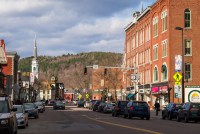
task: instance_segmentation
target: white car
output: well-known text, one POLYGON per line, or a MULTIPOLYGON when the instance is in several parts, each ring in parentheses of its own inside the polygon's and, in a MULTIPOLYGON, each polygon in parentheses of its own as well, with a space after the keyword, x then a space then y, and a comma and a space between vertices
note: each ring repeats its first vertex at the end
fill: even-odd
POLYGON ((24 108, 23 105, 15 105, 12 107, 17 108, 16 114, 17 122, 17 126, 20 127, 26 128, 27 125, 28 127, 28 113, 26 113, 24 108))

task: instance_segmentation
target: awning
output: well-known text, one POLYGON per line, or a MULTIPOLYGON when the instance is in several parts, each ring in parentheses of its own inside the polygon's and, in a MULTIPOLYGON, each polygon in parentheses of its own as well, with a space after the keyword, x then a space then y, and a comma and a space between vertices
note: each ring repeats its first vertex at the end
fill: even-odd
POLYGON ((135 94, 129 94, 127 97, 129 100, 130 98, 135 96, 135 94))

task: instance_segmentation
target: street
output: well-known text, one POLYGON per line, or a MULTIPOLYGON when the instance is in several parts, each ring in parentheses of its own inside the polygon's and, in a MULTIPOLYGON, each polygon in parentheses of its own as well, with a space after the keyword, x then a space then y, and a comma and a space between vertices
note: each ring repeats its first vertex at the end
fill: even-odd
POLYGON ((178 134, 176 133, 185 134, 198 134, 200 131, 200 123, 196 123, 190 122, 191 123, 178 122, 175 120, 169 121, 171 120, 162 120, 160 116, 156 116, 154 111, 151 112, 151 120, 142 120, 138 118, 125 119, 121 116, 117 117, 112 117, 111 114, 107 114, 95 112, 84 108, 78 108, 74 106, 67 106, 66 110, 54 110, 48 106, 45 112, 40 114, 39 119, 29 119, 29 126, 25 129, 18 129, 18 134, 64 134, 68 133, 79 134, 113 134, 111 133, 120 134, 124 133, 127 134, 144 134, 148 133, 153 134, 159 134, 163 133, 168 134, 178 134))

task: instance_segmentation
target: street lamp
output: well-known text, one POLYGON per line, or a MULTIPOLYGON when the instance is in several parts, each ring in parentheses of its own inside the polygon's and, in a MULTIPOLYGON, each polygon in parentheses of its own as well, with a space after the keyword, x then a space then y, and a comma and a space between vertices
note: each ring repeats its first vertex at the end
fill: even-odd
POLYGON ((182 32, 182 103, 184 103, 185 94, 184 89, 184 65, 185 67, 184 62, 184 45, 183 32, 184 28, 180 27, 175 27, 175 30, 181 30, 182 32))

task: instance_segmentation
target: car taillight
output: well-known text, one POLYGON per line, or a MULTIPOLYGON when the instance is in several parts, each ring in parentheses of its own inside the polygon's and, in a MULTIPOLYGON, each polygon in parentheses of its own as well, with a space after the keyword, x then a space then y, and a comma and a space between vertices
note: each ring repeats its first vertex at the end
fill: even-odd
POLYGON ((189 110, 192 110, 192 106, 191 104, 189 110))
POLYGON ((133 106, 130 106, 130 110, 133 110, 133 106))

